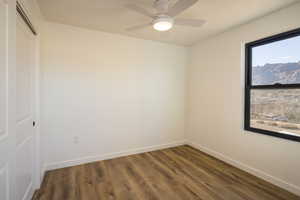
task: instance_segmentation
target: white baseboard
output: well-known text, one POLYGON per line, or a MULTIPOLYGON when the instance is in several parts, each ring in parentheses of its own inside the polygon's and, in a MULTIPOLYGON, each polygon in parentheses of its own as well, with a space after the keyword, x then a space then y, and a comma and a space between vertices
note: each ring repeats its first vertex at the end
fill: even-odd
POLYGON ((262 171, 249 166, 240 162, 220 153, 203 146, 189 141, 188 140, 186 144, 191 146, 199 150, 219 159, 225 162, 245 171, 253 175, 263 179, 271 183, 289 191, 297 195, 300 195, 300 187, 297 186, 282 180, 276 177, 270 175, 262 171))
POLYGON ((175 142, 164 144, 151 146, 133 149, 118 152, 112 153, 96 156, 91 156, 70 160, 54 163, 50 163, 45 165, 42 170, 42 177, 44 177, 45 172, 49 170, 51 170, 68 167, 84 164, 92 162, 100 161, 105 160, 136 154, 153 151, 168 148, 183 145, 187 143, 184 141, 177 141, 179 142, 175 142))

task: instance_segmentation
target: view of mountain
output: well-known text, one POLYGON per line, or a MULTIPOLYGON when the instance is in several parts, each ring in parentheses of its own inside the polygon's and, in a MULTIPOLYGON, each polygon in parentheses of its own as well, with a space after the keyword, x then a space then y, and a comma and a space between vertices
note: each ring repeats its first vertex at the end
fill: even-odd
MULTIPOLYGON (((293 134, 300 134, 300 89, 278 89, 274 90, 270 89, 265 90, 251 90, 251 126, 257 128, 279 132, 293 134)), ((300 83, 300 62, 293 63, 287 63, 267 64, 263 66, 252 67, 252 75, 253 85, 270 85, 278 83, 285 84, 291 84, 300 83)))
POLYGON ((277 83, 285 84, 289 84, 300 83, 300 60, 299 62, 289 63, 264 64, 266 65, 263 66, 257 66, 252 68, 252 77, 253 85, 271 85, 277 83))

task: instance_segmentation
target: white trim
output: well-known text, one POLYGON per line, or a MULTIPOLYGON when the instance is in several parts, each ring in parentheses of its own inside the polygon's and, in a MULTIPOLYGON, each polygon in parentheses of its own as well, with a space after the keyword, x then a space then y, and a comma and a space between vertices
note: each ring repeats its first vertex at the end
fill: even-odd
POLYGON ((35 122, 34 134, 35 136, 35 151, 34 149, 35 157, 35 161, 34 165, 35 169, 35 178, 33 186, 34 190, 40 188, 41 180, 41 160, 40 155, 41 157, 40 136, 40 35, 38 34, 35 39, 35 55, 36 55, 34 71, 33 70, 34 78, 34 87, 35 85, 34 92, 35 96, 33 97, 34 99, 35 105, 35 111, 33 119, 35 122))
POLYGON ((9 18, 8 1, 6 1, 4 0, 3 2, 5 9, 5 26, 6 30, 5 32, 5 36, 4 36, 6 40, 5 47, 5 56, 4 54, 5 59, 4 74, 7 74, 5 75, 4 76, 5 81, 4 90, 4 106, 5 104, 4 113, 5 116, 3 124, 0 124, 1 125, 3 125, 3 127, 0 127, 1 128, 0 133, 0 142, 1 142, 8 138, 8 96, 8 84, 9 76, 8 78, 9 56, 9 52, 8 47, 9 49, 8 40, 8 32, 9 26, 8 28, 9 22, 9 18))
POLYGON ((96 156, 90 156, 76 159, 53 163, 47 164, 43 167, 42 172, 42 176, 44 176, 45 171, 57 169, 67 167, 74 166, 87 163, 105 160, 121 157, 126 156, 142 153, 158 150, 167 148, 174 147, 186 144, 186 142, 184 141, 180 141, 176 142, 168 143, 166 144, 156 145, 128 150, 112 153, 96 156))
POLYGON ((270 175, 260 170, 254 168, 245 164, 240 162, 220 153, 198 144, 188 141, 187 144, 199 150, 219 159, 225 162, 245 171, 251 174, 271 183, 279 187, 287 190, 297 195, 300 195, 300 187, 297 186, 280 179, 276 177, 270 175))
MULTIPOLYGON (((246 63, 245 56, 246 58, 245 53, 246 42, 244 41, 242 42, 241 43, 241 61, 240 59, 241 65, 240 75, 241 77, 241 107, 242 105, 241 114, 241 127, 240 127, 243 132, 244 130, 244 125, 245 121, 244 117, 245 109, 245 77, 246 73, 245 68, 245 61, 246 63)), ((247 133, 246 131, 241 133, 243 133, 243 134, 247 133)))
POLYGON ((6 164, 1 168, 0 169, 0 178, 3 174, 5 181, 5 200, 9 200, 10 195, 9 192, 10 187, 9 182, 9 178, 8 165, 6 164))
POLYGON ((33 183, 32 185, 32 181, 28 186, 24 195, 22 199, 23 200, 31 200, 33 196, 34 192, 33 188, 32 187, 33 183))

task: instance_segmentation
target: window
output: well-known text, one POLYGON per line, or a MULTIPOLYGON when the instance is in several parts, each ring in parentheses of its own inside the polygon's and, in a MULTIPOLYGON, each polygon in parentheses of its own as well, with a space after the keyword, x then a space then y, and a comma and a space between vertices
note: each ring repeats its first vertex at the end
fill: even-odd
POLYGON ((246 66, 245 89, 245 116, 244 123, 245 130, 277 137, 298 141, 300 141, 300 29, 299 29, 273 36, 246 44, 246 66))

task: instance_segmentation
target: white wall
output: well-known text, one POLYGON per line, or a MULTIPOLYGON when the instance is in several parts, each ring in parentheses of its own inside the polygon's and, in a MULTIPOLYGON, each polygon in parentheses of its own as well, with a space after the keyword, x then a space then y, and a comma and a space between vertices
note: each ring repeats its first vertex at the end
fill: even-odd
POLYGON ((42 143, 45 169, 49 169, 121 155, 119 152, 131 153, 144 150, 162 145, 173 145, 184 140, 184 124, 185 74, 187 55, 187 48, 127 37, 52 23, 45 23, 41 49, 42 74, 41 95, 42 121, 42 143))
POLYGON ((277 138, 243 131, 243 77, 244 63, 243 56, 244 48, 242 44, 292 29, 300 27, 300 3, 250 23, 231 30, 201 42, 191 48, 191 61, 188 72, 188 87, 187 116, 188 141, 195 146, 216 156, 223 159, 292 191, 300 194, 300 149, 299 143, 287 140, 277 138))

